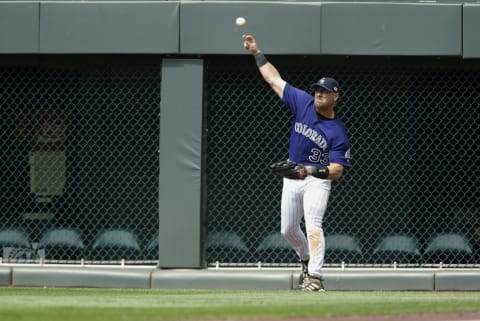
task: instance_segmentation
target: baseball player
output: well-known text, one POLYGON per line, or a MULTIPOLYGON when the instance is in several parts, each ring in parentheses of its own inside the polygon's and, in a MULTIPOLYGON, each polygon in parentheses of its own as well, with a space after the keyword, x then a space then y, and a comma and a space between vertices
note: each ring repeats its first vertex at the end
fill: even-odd
POLYGON ((281 233, 297 253, 302 264, 301 282, 298 287, 304 291, 324 291, 322 273, 325 251, 324 233, 322 227, 322 223, 331 189, 331 182, 339 179, 342 175, 345 167, 350 167, 350 144, 344 124, 336 115, 335 107, 339 98, 340 88, 336 80, 328 77, 323 77, 311 86, 314 94, 295 88, 283 79, 278 71, 266 58, 257 45, 256 41, 252 35, 243 35, 244 47, 254 58, 261 74, 265 80, 288 108, 294 117, 291 129, 289 151, 289 160, 279 162, 271 165, 273 172, 283 177, 283 186, 281 204, 281 233), (303 216, 305 221, 306 235, 301 229, 300 224, 303 216))

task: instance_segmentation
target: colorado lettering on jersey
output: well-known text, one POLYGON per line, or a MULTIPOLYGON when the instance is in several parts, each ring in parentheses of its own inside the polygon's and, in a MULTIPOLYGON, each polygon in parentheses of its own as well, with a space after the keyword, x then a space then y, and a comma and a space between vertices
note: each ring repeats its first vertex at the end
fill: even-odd
POLYGON ((311 128, 306 125, 299 122, 296 122, 294 126, 294 131, 306 137, 312 141, 323 150, 325 151, 329 148, 327 142, 324 137, 320 136, 318 132, 311 128))

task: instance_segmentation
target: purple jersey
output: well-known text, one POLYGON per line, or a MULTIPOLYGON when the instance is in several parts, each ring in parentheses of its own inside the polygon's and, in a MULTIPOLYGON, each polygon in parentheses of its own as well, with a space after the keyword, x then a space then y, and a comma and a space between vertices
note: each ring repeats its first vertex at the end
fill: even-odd
POLYGON ((310 94, 302 90, 296 88, 287 83, 284 89, 282 101, 287 106, 294 116, 291 132, 289 151, 289 159, 293 161, 307 165, 321 165, 326 166, 332 163, 337 163, 347 167, 351 167, 350 158, 350 145, 344 124, 338 117, 331 119, 322 118, 317 114, 314 102, 314 97, 310 94))

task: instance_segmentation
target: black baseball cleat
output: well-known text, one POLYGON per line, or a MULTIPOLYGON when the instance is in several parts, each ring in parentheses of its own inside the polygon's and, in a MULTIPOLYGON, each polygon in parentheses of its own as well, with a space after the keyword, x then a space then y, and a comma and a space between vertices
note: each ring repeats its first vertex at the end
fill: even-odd
POLYGON ((322 278, 315 277, 308 275, 304 280, 304 281, 301 287, 301 290, 307 292, 321 292, 325 291, 322 280, 322 278))
POLYGON ((308 265, 309 261, 307 260, 305 261, 301 260, 301 272, 299 276, 298 284, 298 288, 302 290, 303 286, 305 280, 308 276, 308 265))

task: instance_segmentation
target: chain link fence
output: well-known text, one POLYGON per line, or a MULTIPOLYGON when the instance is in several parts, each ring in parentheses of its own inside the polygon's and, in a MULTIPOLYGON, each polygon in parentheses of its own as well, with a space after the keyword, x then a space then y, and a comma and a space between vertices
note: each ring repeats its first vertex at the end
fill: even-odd
POLYGON ((46 262, 77 262, 81 260, 109 262, 122 260, 147 262, 158 259, 158 241, 155 237, 158 230, 158 174, 160 63, 158 58, 140 57, 79 57, 44 56, 35 58, 14 58, 9 63, 7 58, 0 67, 1 127, 0 131, 2 156, 0 163, 1 172, 0 233, 4 263, 42 259, 46 262))
MULTIPOLYGON (((130 263, 149 263, 158 261, 158 180, 159 114, 161 79, 161 56, 106 56, 76 56, 6 57, 0 65, 1 126, 0 130, 1 158, 0 240, 4 262, 77 262, 82 259, 88 262, 109 263, 123 259, 130 263)), ((352 146, 353 166, 333 188, 324 223, 327 240, 326 265, 336 266, 342 263, 364 266, 396 263, 411 266, 424 266, 441 262, 457 266, 480 265, 480 226, 478 179, 479 129, 480 67, 478 60, 423 58, 270 56, 271 60, 291 84, 305 89, 322 75, 335 76, 343 89, 337 112, 347 126, 352 146)), ((290 116, 277 97, 263 81, 252 58, 247 56, 213 56, 205 58, 206 197, 206 263, 245 266, 259 263, 277 266, 298 264, 296 256, 279 235, 281 181, 267 170, 270 162, 287 158, 290 116)))
MULTIPOLYGON (((477 61, 432 58, 300 57, 271 56, 270 59, 289 83, 304 89, 322 76, 332 76, 338 80, 343 90, 338 106, 338 114, 347 126, 352 146, 352 166, 340 181, 333 184, 332 193, 324 220, 326 239, 326 266, 345 264, 367 266, 372 264, 383 265, 426 266, 430 264, 478 265, 480 261, 479 165, 478 160, 480 140, 479 136, 480 66, 477 61)), ((290 116, 277 97, 261 77, 251 57, 233 59, 219 57, 209 61, 207 74, 208 96, 208 228, 211 238, 208 248, 209 265, 222 264, 257 263, 277 265, 298 263, 296 256, 279 235, 280 221, 281 180, 270 173, 268 166, 271 162, 287 158, 290 121, 290 116)))

